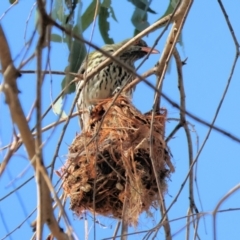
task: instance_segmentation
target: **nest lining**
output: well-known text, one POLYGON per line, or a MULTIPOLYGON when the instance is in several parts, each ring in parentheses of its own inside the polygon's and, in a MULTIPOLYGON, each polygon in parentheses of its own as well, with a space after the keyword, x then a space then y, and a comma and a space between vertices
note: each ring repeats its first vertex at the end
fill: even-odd
MULTIPOLYGON (((69 156, 67 162, 61 170, 61 176, 63 180, 63 188, 65 192, 71 199, 70 207, 79 217, 85 209, 106 216, 112 216, 116 218, 124 218, 127 223, 132 225, 136 225, 140 214, 144 211, 148 211, 151 206, 158 206, 159 193, 150 155, 150 132, 151 114, 141 114, 125 97, 119 97, 109 111, 105 114, 113 100, 106 100, 97 105, 92 111, 89 123, 86 131, 78 135, 74 140, 69 149, 69 156)), ((165 110, 155 116, 154 120, 152 138, 152 157, 160 185, 160 191, 164 194, 167 187, 166 180, 174 169, 172 165, 163 139, 166 114, 165 110)))

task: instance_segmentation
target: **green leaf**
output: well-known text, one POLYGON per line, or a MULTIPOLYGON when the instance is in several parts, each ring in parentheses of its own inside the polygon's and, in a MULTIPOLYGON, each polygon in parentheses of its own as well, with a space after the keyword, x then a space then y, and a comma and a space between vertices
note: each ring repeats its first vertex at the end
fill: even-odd
POLYGON ((134 36, 138 35, 140 32, 138 29, 135 29, 134 32, 134 36))
POLYGON ((17 0, 9 0, 10 4, 14 4, 17 0))
MULTIPOLYGON (((71 50, 72 36, 68 34, 64 34, 64 39, 63 39, 66 44, 67 42, 67 45, 70 52, 71 50)), ((74 27, 70 24, 69 23, 65 25, 65 28, 71 30, 73 30, 74 27)), ((77 34, 79 34, 80 30, 79 32, 74 32, 77 34)))
POLYGON ((81 18, 82 22, 82 32, 84 32, 90 25, 93 21, 94 19, 95 11, 99 12, 99 7, 96 11, 97 3, 96 5, 97 1, 98 0, 93 0, 86 10, 83 14, 81 18))
POLYGON ((35 16, 35 20, 34 18, 35 25, 39 34, 40 30, 38 23, 40 14, 39 16, 39 12, 37 8, 36 7, 35 16))
POLYGON ((63 2, 62 0, 55 0, 54 2, 52 14, 53 19, 58 20, 62 23, 65 23, 66 17, 64 11, 65 13, 63 2))
MULTIPOLYGON (((147 15, 146 11, 142 10, 138 8, 136 8, 131 19, 131 20, 133 24, 136 29, 133 34, 138 33, 142 31, 148 27, 150 25, 148 21, 147 20, 147 15)), ((144 1, 147 3, 147 0, 144 1)))
MULTIPOLYGON (((70 52, 68 60, 69 63, 65 70, 66 71, 74 72, 78 72, 78 68, 79 69, 81 64, 85 57, 87 52, 86 47, 84 43, 74 39, 73 41, 70 37, 67 40, 69 46, 70 52)), ((74 77, 69 75, 67 75, 63 80, 61 84, 62 86, 62 90, 66 86, 72 81, 74 77)), ((75 84, 71 84, 66 91, 65 94, 67 94, 71 93, 75 91, 75 84)), ((78 33, 81 31, 79 29, 76 25, 73 30, 73 32, 77 34, 78 33)))
MULTIPOLYGON (((70 21, 70 20, 72 21, 72 25, 74 25, 74 12, 78 10, 76 10, 79 3, 79 0, 54 0, 53 8, 52 13, 52 18, 58 21, 64 25, 70 21)), ((80 4, 81 6, 81 3, 80 4)))
POLYGON ((52 106, 53 112, 57 115, 61 115, 60 118, 64 118, 68 116, 67 115, 63 110, 62 107, 63 103, 62 105, 63 99, 61 98, 59 98, 56 103, 52 106))
POLYGON ((82 30, 82 20, 81 16, 82 8, 82 1, 78 0, 81 1, 79 3, 79 7, 77 13, 77 18, 76 27, 78 27, 78 28, 82 34, 83 31, 82 30))
MULTIPOLYGON (((81 14, 82 4, 80 0, 74 0, 74 4, 77 4, 73 10, 75 12, 77 12, 77 21, 70 17, 72 21, 64 22, 72 13, 68 11, 71 10, 70 5, 72 4, 72 0, 71 1, 67 0, 61 1, 63 0, 54 0, 54 7, 52 15, 54 19, 58 20, 63 24, 65 28, 70 30, 74 33, 81 36, 82 34, 82 21, 81 14)), ((71 35, 65 34, 63 32, 63 36, 56 34, 51 34, 51 40, 55 42, 62 42, 67 44, 69 50, 68 63, 65 69, 66 72, 77 72, 82 62, 86 55, 86 49, 85 44, 74 39, 73 39, 71 35)), ((69 84, 73 79, 74 77, 70 75, 66 75, 63 79, 61 83, 62 89, 65 89, 66 86, 68 86, 64 94, 68 94, 75 91, 75 82, 69 86, 69 84)), ((95 4, 93 4, 93 11, 95 8, 95 4)), ((85 13, 87 15, 87 9, 85 13)))
POLYGON ((111 16, 116 22, 118 22, 113 8, 111 5, 109 8, 111 16))
POLYGON ((164 14, 157 20, 159 20, 172 13, 174 10, 178 2, 177 0, 170 0, 169 3, 168 7, 164 14))
POLYGON ((72 48, 69 60, 70 64, 70 71, 75 72, 77 72, 82 62, 85 57, 87 52, 86 49, 85 44, 82 42, 77 41, 79 40, 73 40, 72 44, 72 48))
MULTIPOLYGON (((61 83, 62 90, 65 88, 72 79, 66 76, 66 78, 65 76, 61 83)), ((74 91, 75 93, 75 84, 71 84, 66 90, 64 93, 64 95, 73 93, 74 91)))
POLYGON ((111 0, 103 0, 102 4, 101 5, 102 7, 109 8, 111 4, 111 0))
POLYGON ((133 5, 139 9, 144 10, 142 11, 147 11, 151 13, 156 14, 156 12, 149 7, 149 3, 145 1, 139 0, 129 0, 133 5))
POLYGON ((178 43, 183 49, 184 47, 183 38, 182 31, 179 36, 177 44, 178 43))
POLYGON ((116 22, 118 22, 113 8, 111 5, 112 1, 111 3, 111 0, 104 0, 102 4, 101 5, 101 6, 109 9, 111 16, 116 22))
POLYGON ((57 34, 51 34, 51 41, 56 42, 61 42, 59 43, 63 42, 64 39, 59 35, 57 34))
POLYGON ((114 42, 112 38, 110 38, 108 33, 109 31, 109 22, 107 20, 109 16, 108 8, 103 7, 101 6, 100 8, 98 24, 99 24, 99 28, 101 35, 103 39, 106 44, 113 44, 114 42))
MULTIPOLYGON (((82 62, 86 55, 86 48, 84 44, 76 40, 73 40, 72 45, 72 51, 71 49, 68 61, 69 59, 69 64, 66 69, 67 70, 71 72, 78 72, 78 68, 79 69, 82 62)), ((69 75, 68 75, 63 79, 62 84, 62 90, 66 86, 72 81, 74 77, 69 75)), ((71 84, 65 92, 66 95, 75 91, 75 83, 71 84)))

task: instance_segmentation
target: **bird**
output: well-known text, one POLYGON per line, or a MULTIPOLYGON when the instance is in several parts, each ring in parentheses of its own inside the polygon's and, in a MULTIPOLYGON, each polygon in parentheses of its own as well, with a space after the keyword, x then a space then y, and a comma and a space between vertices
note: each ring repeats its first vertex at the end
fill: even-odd
MULTIPOLYGON (((78 73, 83 77, 83 81, 76 82, 76 94, 79 94, 79 96, 77 100, 77 107, 80 113, 80 123, 82 131, 87 124, 89 120, 89 111, 101 100, 111 97, 121 89, 126 84, 131 82, 136 76, 130 72, 120 64, 112 61, 95 75, 82 87, 84 83, 84 80, 88 74, 92 71, 108 57, 102 53, 98 51, 93 51, 85 57, 79 69, 78 73)), ((136 40, 133 44, 126 48, 117 58, 119 60, 129 66, 132 70, 136 70, 135 69, 134 63, 145 56, 149 53, 152 54, 159 53, 159 51, 155 49, 151 49, 144 40, 140 39, 141 40, 136 40)), ((128 39, 119 43, 113 44, 109 44, 102 47, 102 50, 106 52, 111 55, 119 49, 126 43, 130 40, 128 39)), ((131 100, 134 89, 131 89, 126 92, 122 93, 129 99, 131 100)))

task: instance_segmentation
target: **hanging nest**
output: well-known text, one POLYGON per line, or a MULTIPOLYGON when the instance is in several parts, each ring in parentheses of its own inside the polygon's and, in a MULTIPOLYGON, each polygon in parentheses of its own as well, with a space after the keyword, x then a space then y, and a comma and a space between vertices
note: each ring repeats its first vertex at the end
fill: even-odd
POLYGON ((167 187, 166 180, 174 169, 169 157, 164 140, 164 130, 166 114, 166 110, 162 110, 161 113, 156 113, 154 119, 152 135, 152 139, 150 139, 150 135, 151 113, 141 114, 125 97, 119 97, 112 106, 112 99, 105 100, 99 104, 92 110, 89 125, 86 131, 76 136, 69 149, 69 156, 67 162, 61 169, 60 174, 63 180, 63 188, 65 192, 70 198, 70 208, 76 215, 80 216, 85 209, 105 216, 112 216, 116 218, 124 218, 127 223, 131 225, 136 225, 140 214, 144 211, 148 211, 151 206, 157 207, 159 202, 158 182, 162 196, 165 192, 167 187), (152 140, 152 148, 149 147, 152 140), (156 181, 155 172, 157 176, 158 181, 156 181))

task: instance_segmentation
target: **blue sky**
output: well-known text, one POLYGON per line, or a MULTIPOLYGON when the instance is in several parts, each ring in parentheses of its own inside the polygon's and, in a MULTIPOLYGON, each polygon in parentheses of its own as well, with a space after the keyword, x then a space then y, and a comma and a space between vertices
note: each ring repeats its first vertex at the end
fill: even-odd
MULTIPOLYGON (((182 59, 188 58, 183 70, 187 110, 208 122, 212 121, 227 83, 236 52, 231 35, 217 1, 195 1, 182 31, 183 46, 177 45, 182 59)), ((240 182, 240 144, 217 132, 212 131, 194 169, 199 195, 195 183, 194 188, 195 202, 199 212, 212 212, 221 198, 240 182)), ((26 150, 22 147, 12 158, 5 173, 0 180, 0 239, 19 225, 36 207, 36 191, 34 179, 16 192, 3 199, 4 196, 19 186, 33 175, 33 171, 26 157, 26 150)), ((24 33, 28 16, 34 1, 21 1, 3 17, 1 22, 6 34, 16 66, 21 62, 23 55, 21 51, 24 46, 24 33)), ((238 61, 228 91, 221 108, 215 125, 240 138, 240 115, 239 111, 240 67, 238 61)), ((182 128, 168 144, 173 155, 172 160, 176 170, 168 182, 168 191, 166 195, 166 207, 170 205, 178 192, 188 172, 188 151, 186 137, 182 128)), ((236 210, 217 214, 217 240, 234 239, 239 239, 240 235, 239 221, 240 221, 239 207, 240 191, 232 195, 222 204, 220 209, 239 208, 236 210)), ((110 20, 110 36, 117 42, 131 37, 134 30, 130 20, 134 7, 127 1, 114 0, 113 5, 118 22, 110 20)), ((36 83, 36 76, 32 74, 24 74, 18 80, 20 95, 24 110, 27 116, 34 100, 36 83)), ((8 109, 4 101, 4 96, 0 92, 0 147, 5 146, 11 141, 13 129, 8 109)), ((47 75, 43 85, 43 111, 51 104, 51 95, 55 98, 61 90, 62 76, 47 75)), ((144 84, 140 82, 134 94, 133 102, 137 108, 143 112, 149 111, 153 103, 153 91, 144 84)), ((64 137, 56 164, 56 171, 64 163, 68 149, 77 132, 80 131, 77 119, 72 119, 64 137)), ((168 97, 179 103, 179 95, 176 68, 173 60, 168 72, 165 77, 163 91, 168 97)), ((66 45, 53 43, 51 50, 51 70, 63 71, 67 63, 68 51, 66 45)), ((188 181, 169 213, 169 219, 172 220, 186 216, 189 206, 188 181)), ((57 142, 63 126, 59 125, 54 131, 50 130, 44 134, 45 145, 44 150, 44 161, 47 166, 51 162, 57 142)), ((223 2, 237 38, 240 40, 239 19, 240 2, 223 0, 223 2)), ((96 223, 97 239, 112 236, 117 220, 99 217, 98 218, 102 225, 96 223)), ((198 150, 196 134, 199 138, 199 147, 202 144, 208 131, 207 127, 189 118, 188 120, 195 128, 191 133, 195 157, 198 150)), ((213 239, 213 228, 212 215, 200 219, 198 232, 200 239, 213 239)), ((139 218, 139 226, 135 229, 130 228, 128 232, 135 232, 151 228, 160 219, 159 210, 155 210, 151 219, 144 214, 139 218)), ((11 235, 8 239, 29 239, 33 235, 30 225, 37 215, 33 214, 24 224, 11 235)), ((84 238, 84 222, 73 215, 69 210, 69 201, 65 208, 75 231, 80 240, 84 238)), ((175 239, 184 239, 186 231, 186 218, 171 223, 171 229, 175 239)), ((154 0, 151 6, 158 14, 149 14, 149 22, 153 23, 165 12, 168 1, 158 1, 154 0)), ((141 74, 153 66, 161 55, 153 55, 144 64, 139 71, 141 74)), ((179 112, 163 99, 162 106, 168 109, 168 118, 179 118, 179 112)), ((144 38, 150 47, 161 32, 160 29, 144 38)), ((96 27, 93 36, 93 42, 101 47, 104 43, 96 27)), ((43 122, 43 127, 59 118, 51 111, 43 122)), ((34 9, 27 31, 27 37, 31 36, 34 26, 34 9)), ((168 121, 166 127, 166 137, 176 125, 176 121, 168 121)), ((0 17, 9 6, 8 1, 0 1, 0 17)), ((156 47, 161 53, 164 47, 168 30, 156 47)), ((65 111, 69 111, 74 95, 67 96, 65 111)), ((23 69, 36 70, 36 62, 32 61, 23 69)), ((88 216, 89 223, 90 239, 92 239, 93 220, 88 216)), ((145 234, 136 234, 128 239, 142 239, 145 234)), ((84 34, 85 39, 90 39, 91 26, 84 34)), ((164 239, 164 231, 160 230, 156 239, 164 239)), ((91 1, 87 0, 83 4, 83 11, 91 1)), ((35 116, 33 115, 29 125, 34 126, 35 116)), ((194 232, 191 224, 190 239, 193 239, 194 232)), ((4 159, 6 151, 2 151, 0 159, 4 159)), ((150 76, 149 80, 154 83, 156 78, 150 76)), ((53 182, 57 182, 59 177, 55 176, 53 182)), ((30 54, 35 48, 30 48, 30 54)))

